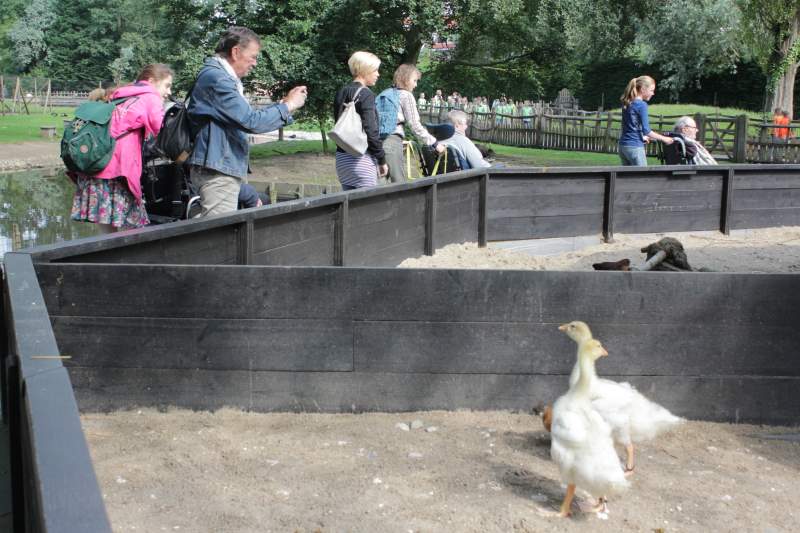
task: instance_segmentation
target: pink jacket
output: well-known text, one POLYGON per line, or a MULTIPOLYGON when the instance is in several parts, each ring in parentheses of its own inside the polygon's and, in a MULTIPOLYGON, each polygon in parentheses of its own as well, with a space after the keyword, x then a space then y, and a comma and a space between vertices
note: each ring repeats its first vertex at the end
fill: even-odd
POLYGON ((148 134, 157 134, 161 127, 164 115, 163 100, 155 88, 149 82, 141 81, 119 88, 112 94, 111 99, 133 97, 118 105, 112 116, 109 131, 112 136, 117 137, 127 131, 132 132, 117 140, 112 158, 107 166, 94 177, 104 179, 112 179, 119 176, 124 176, 131 192, 137 200, 141 201, 142 146, 144 136, 148 134))

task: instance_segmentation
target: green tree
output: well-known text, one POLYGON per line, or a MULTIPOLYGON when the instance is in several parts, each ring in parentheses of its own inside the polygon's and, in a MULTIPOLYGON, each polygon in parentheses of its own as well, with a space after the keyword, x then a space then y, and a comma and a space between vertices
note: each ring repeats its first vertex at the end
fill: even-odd
POLYGON ((8 33, 18 19, 23 16, 27 2, 26 0, 5 0, 3 4, 3 9, 0 10, 0 72, 12 72, 15 68, 14 58, 15 54, 12 41, 8 37, 8 33))
POLYGON ((749 42, 768 78, 768 89, 771 95, 769 109, 780 108, 792 112, 794 105, 794 88, 800 57, 800 0, 739 0, 746 32, 749 42))
POLYGON ((119 56, 119 21, 115 10, 108 9, 108 4, 102 0, 56 0, 57 18, 47 35, 46 40, 48 51, 46 59, 48 75, 58 80, 62 80, 75 88, 96 86, 98 82, 111 79, 112 75, 109 67, 113 60, 119 56))
POLYGON ((660 70, 667 76, 659 82, 675 98, 682 89, 699 81, 702 77, 723 72, 734 72, 743 52, 743 38, 740 29, 741 14, 734 0, 673 0, 654 7, 652 12, 641 24, 635 40, 642 50, 645 63, 660 65, 660 70))
POLYGON ((568 36, 571 13, 565 0, 525 0, 480 2, 471 0, 461 5, 454 27, 457 34, 455 51, 446 55, 436 53, 431 63, 434 75, 440 87, 447 91, 456 90, 467 94, 496 95, 502 93, 515 98, 540 98, 556 92, 563 87, 575 88, 580 85, 579 64, 576 60, 568 36))
POLYGON ((53 0, 33 0, 26 8, 22 17, 17 20, 6 34, 13 47, 13 61, 18 71, 23 72, 28 72, 33 68, 46 56, 47 46, 45 39, 45 34, 57 19, 53 9, 53 0))

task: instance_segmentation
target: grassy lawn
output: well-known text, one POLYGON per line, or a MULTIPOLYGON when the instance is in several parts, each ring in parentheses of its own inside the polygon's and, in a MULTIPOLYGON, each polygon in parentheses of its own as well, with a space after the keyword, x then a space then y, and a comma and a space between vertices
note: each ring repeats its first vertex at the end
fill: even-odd
MULTIPOLYGON (((619 156, 615 154, 607 154, 511 147, 494 144, 489 145, 496 153, 498 162, 504 162, 516 165, 545 166, 614 166, 619 165, 619 156)), ((276 141, 251 147, 251 160, 263 160, 278 155, 284 155, 310 153, 322 153, 322 141, 276 141)), ((658 164, 658 159, 650 157, 648 162, 652 165, 658 164)), ((329 152, 333 144, 329 143, 329 152)))
MULTIPOLYGON (((618 166, 620 162, 619 156, 615 154, 609 154, 582 152, 510 147, 494 144, 489 145, 496 153, 498 162, 507 162, 516 165, 546 166, 551 167, 580 166, 618 166)), ((659 165, 658 158, 649 157, 647 162, 651 165, 659 165)))
POLYGON ((29 141, 41 141, 40 126, 56 126, 56 139, 60 139, 63 133, 63 120, 71 118, 75 108, 54 108, 46 113, 41 113, 41 106, 28 106, 32 114, 10 114, 0 115, 0 143, 15 143, 29 141))
MULTIPOLYGON (((670 116, 693 115, 699 113, 711 116, 721 115, 724 116, 738 116, 744 114, 748 115, 751 120, 760 121, 764 118, 764 113, 735 108, 724 108, 709 106, 690 104, 654 104, 649 106, 649 113, 650 117, 658 115, 670 116)), ((769 120, 772 116, 765 117, 769 120)))
MULTIPOLYGON (((322 153, 323 149, 323 144, 321 140, 301 140, 297 141, 275 141, 251 146, 250 155, 251 160, 262 160, 275 156, 308 153, 322 153)), ((328 152, 332 154, 331 150, 335 147, 331 141, 328 148, 328 152)))

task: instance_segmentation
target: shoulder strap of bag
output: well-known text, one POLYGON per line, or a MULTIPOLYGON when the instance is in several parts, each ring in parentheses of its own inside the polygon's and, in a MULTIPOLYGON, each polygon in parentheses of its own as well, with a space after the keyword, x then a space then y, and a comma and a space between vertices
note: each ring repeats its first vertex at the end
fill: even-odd
POLYGON ((365 87, 363 86, 361 86, 356 92, 353 97, 351 101, 351 102, 355 103, 359 94, 365 87))
POLYGON ((350 103, 356 103, 356 100, 358 95, 363 88, 364 90, 364 86, 361 86, 356 92, 353 96, 351 100, 348 102, 343 101, 342 105, 341 106, 340 113, 344 110, 345 106, 350 103))
MULTIPOLYGON (((109 101, 109 103, 113 104, 115 107, 121 104, 130 99, 138 100, 138 96, 129 96, 131 97, 119 98, 109 101)), ((136 128, 134 129, 125 131, 125 132, 113 138, 115 141, 120 139, 126 136, 134 131, 141 129, 142 128, 136 128)))

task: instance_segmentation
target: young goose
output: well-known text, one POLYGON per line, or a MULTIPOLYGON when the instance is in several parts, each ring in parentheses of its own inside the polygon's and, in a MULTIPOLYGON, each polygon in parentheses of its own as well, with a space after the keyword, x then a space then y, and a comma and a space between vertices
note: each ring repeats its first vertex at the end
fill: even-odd
POLYGON ((562 480, 567 484, 567 491, 557 516, 566 517, 570 515, 570 507, 576 488, 580 487, 599 499, 599 505, 593 510, 598 511, 606 509, 605 496, 617 493, 629 486, 613 444, 610 427, 592 406, 591 399, 592 382, 596 380, 595 360, 608 354, 599 341, 591 339, 578 346, 577 363, 580 369, 579 377, 569 390, 554 403, 552 413, 551 457, 558 466, 562 480))
MULTIPOLYGON (((627 382, 617 382, 606 379, 595 379, 590 394, 593 407, 612 428, 612 436, 615 442, 626 448, 626 460, 625 469, 627 475, 634 471, 634 443, 648 440, 684 421, 661 406, 649 400, 627 382)), ((592 334, 587 324, 580 321, 574 321, 558 327, 579 345, 592 339, 592 334)), ((578 381, 580 372, 579 366, 575 364, 570 376, 570 385, 578 381)))

